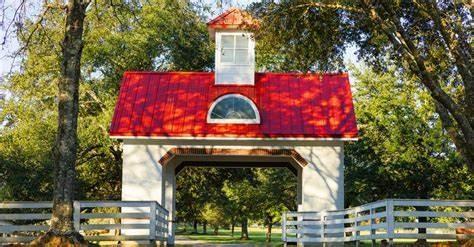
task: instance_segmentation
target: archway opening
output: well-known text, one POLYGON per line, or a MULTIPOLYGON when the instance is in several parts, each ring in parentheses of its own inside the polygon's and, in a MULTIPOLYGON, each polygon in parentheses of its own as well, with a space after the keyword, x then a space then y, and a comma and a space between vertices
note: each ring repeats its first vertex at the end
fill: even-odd
POLYGON ((251 239, 256 242, 262 242, 270 240, 280 239, 279 230, 281 213, 285 211, 296 210, 298 199, 297 169, 288 162, 214 162, 186 161, 177 166, 175 170, 176 176, 176 227, 177 243, 184 239, 189 240, 204 240, 208 242, 233 243, 241 239, 251 239))

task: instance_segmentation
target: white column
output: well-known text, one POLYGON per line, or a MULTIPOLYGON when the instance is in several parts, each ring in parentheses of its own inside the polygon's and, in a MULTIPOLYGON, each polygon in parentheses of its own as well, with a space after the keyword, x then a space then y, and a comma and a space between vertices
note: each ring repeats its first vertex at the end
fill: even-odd
POLYGON ((304 211, 318 211, 340 209, 344 209, 344 168, 343 141, 339 145, 329 146, 303 147, 297 147, 296 150, 308 163, 302 170, 301 178, 297 180, 301 184, 302 196, 302 205, 300 208, 304 211))
MULTIPOLYGON (((300 177, 298 181, 301 187, 302 204, 298 206, 298 211, 316 211, 318 212, 328 210, 343 209, 344 205, 344 177, 343 144, 341 141, 340 145, 330 146, 302 147, 295 148, 299 153, 308 163, 302 170, 300 177)), ((341 237, 341 234, 303 234, 307 237, 341 237)), ((319 229, 323 233, 325 229, 311 226, 303 226, 315 230, 319 229)), ((343 227, 343 225, 331 227, 343 227)))
POLYGON ((168 218, 169 222, 168 227, 168 239, 167 243, 170 245, 173 245, 175 240, 174 230, 175 224, 174 225, 176 215, 175 212, 176 188, 175 164, 172 162, 165 164, 163 180, 164 184, 164 195, 162 205, 167 209, 169 213, 168 218))
MULTIPOLYGON (((156 201, 162 204, 163 194, 163 168, 159 161, 166 151, 162 150, 161 146, 155 145, 149 145, 129 144, 125 139, 123 147, 122 189, 122 201, 156 201)), ((128 235, 147 235, 149 234, 147 229, 123 229, 121 234, 128 235)), ((122 212, 144 212, 148 213, 148 208, 138 208, 122 208, 122 212)), ((125 219, 123 223, 144 223, 149 221, 147 220, 131 219, 125 219)))
POLYGON ((162 182, 163 170, 159 161, 164 154, 160 151, 160 146, 154 145, 140 145, 124 143, 123 148, 122 189, 122 200, 129 201, 134 201, 153 200, 161 203, 162 199, 162 182))

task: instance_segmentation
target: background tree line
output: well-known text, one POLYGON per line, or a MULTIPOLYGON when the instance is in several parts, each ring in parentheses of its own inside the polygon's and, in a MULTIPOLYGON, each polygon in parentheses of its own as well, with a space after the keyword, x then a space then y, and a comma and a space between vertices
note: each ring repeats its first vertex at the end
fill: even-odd
MULTIPOLYGON (((346 207, 385 198, 430 198, 473 199, 472 150, 470 132, 473 117, 469 99, 472 99, 472 46, 464 37, 471 13, 463 2, 442 1, 419 4, 409 1, 396 2, 374 1, 261 1, 248 8, 264 22, 257 34, 257 62, 260 71, 322 71, 348 69, 353 77, 353 91, 361 140, 345 145, 346 207), (342 58, 348 43, 357 46, 361 61, 358 66, 346 67, 342 58)), ((80 199, 120 199, 121 171, 121 143, 107 136, 122 74, 127 70, 213 70, 214 48, 208 37, 205 21, 210 12, 209 7, 196 2, 159 0, 115 2, 97 0, 93 8, 88 8, 84 27, 78 117, 77 184, 74 197, 80 199)), ((0 200, 52 200, 53 190, 53 148, 57 132, 58 103, 56 89, 60 72, 62 32, 65 20, 62 9, 50 9, 39 23, 31 19, 16 33, 22 49, 20 69, 7 77, 1 86, 9 96, 0 101, 0 187, 0 200)), ((209 169, 187 168, 178 178, 178 215, 183 221, 205 223, 213 229, 224 226, 248 225, 249 220, 271 227, 283 209, 295 210, 296 183, 290 171, 279 169, 209 169)))
POLYGON ((218 231, 222 227, 230 229, 233 237, 235 226, 242 226, 240 234, 241 239, 249 239, 248 229, 249 223, 255 223, 266 227, 268 241, 271 240, 272 227, 275 223, 280 222, 281 212, 291 210, 296 210, 296 177, 288 168, 211 168, 187 167, 177 176, 177 201, 178 219, 186 228, 186 223, 191 223, 194 228, 184 231, 198 232, 198 224, 202 226, 204 233, 208 232, 208 226, 217 235, 218 231))

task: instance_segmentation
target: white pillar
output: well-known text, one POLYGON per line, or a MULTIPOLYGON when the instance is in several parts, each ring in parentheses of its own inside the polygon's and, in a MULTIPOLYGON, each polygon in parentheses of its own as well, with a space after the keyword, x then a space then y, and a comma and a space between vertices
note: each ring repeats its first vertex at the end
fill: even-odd
POLYGON ((154 145, 146 145, 128 144, 124 141, 123 150, 122 186, 122 200, 127 201, 139 201, 150 200, 157 201, 161 203, 162 199, 162 185, 163 169, 159 161, 164 154, 160 151, 160 146, 154 145))
MULTIPOLYGON (((302 202, 297 211, 319 211, 342 209, 344 208, 344 169, 343 144, 341 141, 340 145, 330 146, 300 147, 296 148, 299 153, 308 163, 302 170, 301 174, 298 180, 300 184, 302 193, 302 202)), ((340 237, 343 235, 337 234, 323 234, 323 228, 308 226, 302 226, 305 228, 309 228, 313 230, 320 230, 322 234, 303 234, 308 237, 340 237)), ((309 219, 297 219, 300 220, 317 220, 313 218, 309 219)), ((343 227, 343 225, 331 227, 343 227)))
POLYGON ((175 219, 176 216, 175 211, 176 189, 176 180, 175 171, 176 165, 172 162, 165 164, 164 171, 163 183, 164 189, 164 196, 161 204, 167 209, 169 213, 168 218, 169 222, 168 227, 168 238, 167 242, 169 245, 173 245, 175 240, 175 219))
MULTIPOLYGON (((125 139, 123 147, 122 189, 122 201, 156 201, 163 205, 164 195, 164 171, 163 167, 159 162, 162 157, 166 154, 167 149, 159 145, 144 145, 133 143, 128 143, 125 139)), ((121 234, 128 235, 148 235, 149 231, 146 229, 123 229, 121 234)), ((122 208, 122 212, 149 212, 144 208, 138 208, 122 208)), ((132 219, 128 219, 123 222, 130 223, 143 223, 148 221, 146 220, 132 219)))
POLYGON ((340 142, 339 145, 329 146, 303 147, 297 147, 296 149, 301 156, 309 163, 302 169, 301 177, 297 180, 301 184, 302 196, 302 204, 299 209, 306 211, 316 211, 344 209, 344 167, 343 142, 340 142))

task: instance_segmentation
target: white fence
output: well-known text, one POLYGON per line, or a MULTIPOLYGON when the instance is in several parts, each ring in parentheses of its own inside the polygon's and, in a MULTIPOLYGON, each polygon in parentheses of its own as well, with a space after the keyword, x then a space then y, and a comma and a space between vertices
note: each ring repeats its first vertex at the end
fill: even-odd
MULTIPOLYGON (((80 231, 84 235, 86 240, 93 241, 147 241, 151 242, 162 241, 166 241, 168 236, 168 211, 155 201, 74 201, 74 223, 75 229, 80 231)), ((0 202, 0 243, 17 243, 28 242, 49 229, 49 220, 51 217, 52 202, 0 202)))
POLYGON ((344 210, 316 212, 285 212, 282 218, 282 240, 286 243, 312 243, 343 242, 369 240, 374 244, 376 239, 388 239, 391 244, 394 239, 426 239, 449 240, 474 238, 472 231, 474 227, 474 201, 470 200, 463 201, 443 200, 413 200, 387 199, 344 210))

